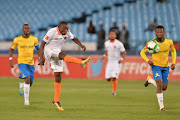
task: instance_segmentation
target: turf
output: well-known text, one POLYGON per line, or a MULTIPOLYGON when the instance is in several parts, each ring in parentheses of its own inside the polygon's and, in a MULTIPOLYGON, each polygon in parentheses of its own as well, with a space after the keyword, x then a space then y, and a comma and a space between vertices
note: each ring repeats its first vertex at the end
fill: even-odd
POLYGON ((60 101, 65 110, 64 112, 59 111, 50 103, 53 99, 54 91, 54 79, 36 79, 31 89, 30 96, 30 106, 24 106, 23 102, 24 102, 23 96, 19 96, 18 91, 18 82, 21 80, 17 78, 0 78, 0 119, 3 120, 67 120, 129 120, 155 120, 159 119, 164 120, 180 120, 180 82, 170 82, 167 90, 164 94, 164 103, 167 111, 164 112, 159 110, 155 92, 155 88, 152 84, 146 88, 144 86, 144 81, 119 81, 116 97, 111 95, 111 83, 104 80, 88 80, 62 79, 62 85, 61 96, 60 101))

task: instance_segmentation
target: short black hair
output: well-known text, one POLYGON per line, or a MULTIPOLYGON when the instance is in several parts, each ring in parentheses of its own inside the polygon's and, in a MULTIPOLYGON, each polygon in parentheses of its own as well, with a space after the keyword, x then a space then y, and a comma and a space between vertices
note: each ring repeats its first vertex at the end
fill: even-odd
POLYGON ((63 24, 67 25, 68 23, 66 21, 62 21, 59 23, 59 27, 60 26, 63 24))
POLYGON ((115 32, 116 34, 115 30, 112 29, 108 32, 110 33, 111 32, 115 32))
POLYGON ((157 25, 159 26, 156 26, 155 30, 159 28, 162 28, 164 31, 164 27, 161 25, 157 25))

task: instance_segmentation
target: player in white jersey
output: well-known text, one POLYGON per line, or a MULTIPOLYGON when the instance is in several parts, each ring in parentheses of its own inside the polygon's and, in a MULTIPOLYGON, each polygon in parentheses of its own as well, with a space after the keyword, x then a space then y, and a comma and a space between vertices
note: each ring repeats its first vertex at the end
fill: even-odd
POLYGON ((124 46, 120 41, 116 39, 116 34, 112 29, 109 34, 109 39, 111 40, 106 41, 105 44, 105 49, 106 49, 104 54, 101 58, 101 60, 102 60, 107 57, 108 58, 108 62, 106 68, 106 76, 105 76, 108 81, 112 81, 112 95, 116 95, 116 91, 118 82, 117 80, 120 72, 121 66, 121 64, 124 59, 126 55, 126 52, 124 46), (121 54, 122 52, 122 56, 121 58, 121 54))
POLYGON ((78 59, 77 58, 66 55, 66 53, 62 52, 61 51, 61 47, 68 37, 69 38, 71 39, 77 44, 85 51, 86 49, 85 45, 82 45, 80 41, 69 31, 69 28, 67 22, 63 21, 55 28, 53 28, 49 30, 43 39, 42 43, 41 41, 40 52, 40 60, 39 65, 44 65, 45 60, 43 56, 44 53, 45 58, 49 61, 53 70, 55 76, 55 80, 54 84, 55 92, 54 100, 52 102, 60 111, 64 111, 64 110, 61 106, 59 100, 61 89, 61 75, 63 71, 63 60, 70 63, 75 63, 80 64, 83 69, 90 60, 90 57, 84 60, 78 59))

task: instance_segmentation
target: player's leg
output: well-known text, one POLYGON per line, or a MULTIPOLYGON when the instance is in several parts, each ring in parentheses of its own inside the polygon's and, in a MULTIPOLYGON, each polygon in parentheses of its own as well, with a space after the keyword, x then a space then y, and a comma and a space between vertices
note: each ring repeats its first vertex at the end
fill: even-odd
POLYGON ((58 56, 60 60, 63 60, 70 63, 76 63, 82 65, 80 66, 84 68, 89 61, 90 61, 91 57, 88 57, 88 58, 84 60, 80 59, 67 55, 65 54, 67 53, 61 52, 60 52, 58 56))
POLYGON ((30 74, 30 88, 32 86, 34 79, 34 72, 35 70, 34 65, 29 65, 28 68, 29 66, 30 74))
POLYGON ((116 95, 116 91, 118 83, 118 80, 116 78, 112 78, 112 95, 116 95))
POLYGON ((160 110, 164 111, 165 109, 164 110, 163 98, 163 94, 162 90, 163 86, 163 82, 162 81, 164 80, 160 79, 157 79, 156 81, 157 85, 157 89, 156 93, 158 101, 160 108, 160 110))
POLYGON ((112 80, 112 78, 107 78, 106 80, 109 82, 113 81, 112 80))
POLYGON ((27 77, 23 80, 25 80, 24 89, 24 100, 25 100, 24 104, 25 106, 29 106, 29 100, 30 86, 30 76, 27 77))
POLYGON ((23 91, 24 93, 24 101, 25 99, 24 105, 30 106, 29 105, 29 98, 30 84, 30 72, 27 64, 18 64, 19 70, 20 68, 21 73, 19 77, 19 78, 24 79, 25 82, 20 84, 19 85, 19 94, 22 95, 23 95, 23 91))
POLYGON ((156 81, 157 89, 156 93, 158 101, 160 108, 160 110, 166 110, 164 109, 163 98, 162 87, 163 87, 162 72, 162 67, 157 66, 153 65, 152 67, 153 77, 156 81))
POLYGON ((149 84, 153 84, 156 88, 157 86, 156 82, 149 74, 146 79, 146 81, 144 85, 145 85, 146 88, 149 84))
POLYGON ((55 90, 54 101, 53 99, 52 104, 54 104, 60 111, 64 111, 64 110, 60 104, 59 99, 61 91, 61 76, 62 72, 54 72, 55 79, 54 86, 55 90))
POLYGON ((166 90, 168 86, 169 72, 169 67, 164 67, 162 73, 163 85, 162 90, 165 91, 166 90))

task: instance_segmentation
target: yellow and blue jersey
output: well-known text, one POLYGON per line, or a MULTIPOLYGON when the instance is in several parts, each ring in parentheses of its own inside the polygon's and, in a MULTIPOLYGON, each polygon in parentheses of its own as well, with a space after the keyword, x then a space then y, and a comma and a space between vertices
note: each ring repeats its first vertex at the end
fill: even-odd
POLYGON ((28 35, 30 36, 26 38, 21 35, 19 36, 15 38, 14 37, 13 43, 11 47, 13 49, 15 49, 17 45, 18 53, 18 64, 22 63, 30 65, 34 65, 33 55, 34 49, 35 46, 37 50, 38 48, 39 50, 39 45, 38 40, 35 36, 31 35, 28 35))
MULTIPOLYGON (((152 54, 152 60, 154 63, 154 65, 162 67, 168 67, 169 65, 168 59, 169 53, 170 48, 172 53, 173 64, 175 64, 176 60, 176 51, 172 40, 168 38, 164 37, 164 40, 161 42, 156 40, 158 39, 156 38, 152 39, 151 41, 154 41, 158 42, 158 43, 160 47, 160 49, 158 53, 152 54)), ((149 60, 145 54, 143 54, 148 52, 147 50, 147 46, 149 42, 151 42, 149 41, 141 52, 141 55, 143 59, 147 62, 149 61, 149 60), (142 52, 143 51, 145 52, 142 52)))

